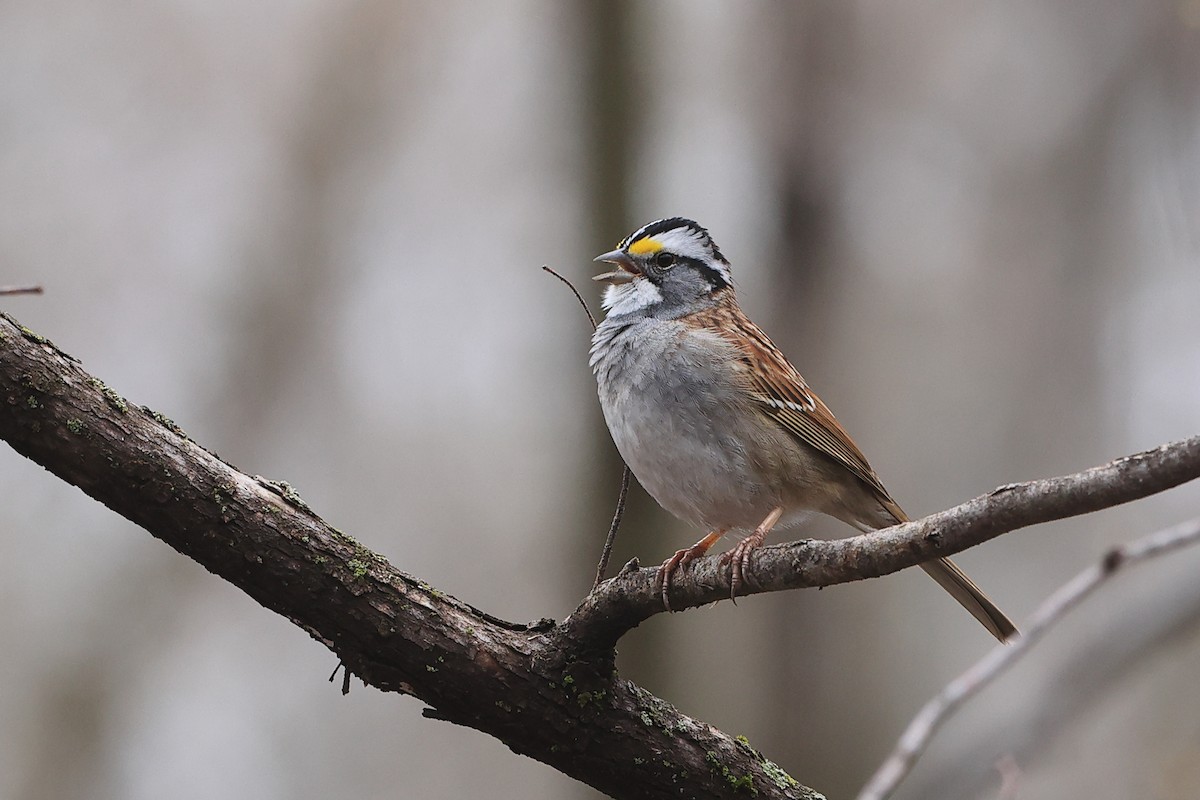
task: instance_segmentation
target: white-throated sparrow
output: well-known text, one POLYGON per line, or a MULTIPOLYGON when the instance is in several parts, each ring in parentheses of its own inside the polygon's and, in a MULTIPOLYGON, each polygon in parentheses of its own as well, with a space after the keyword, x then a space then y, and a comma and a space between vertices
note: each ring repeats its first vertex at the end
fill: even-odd
MULTIPOLYGON (((731 596, 736 596, 748 571, 750 555, 775 525, 794 523, 813 510, 828 514, 866 532, 908 520, 843 427, 768 337, 741 311, 732 288, 730 266, 707 231, 694 221, 675 217, 646 224, 598 260, 618 267, 594 279, 608 284, 603 301, 607 316, 594 333, 590 356, 604 416, 618 450, 641 484, 662 507, 681 519, 712 531, 692 547, 678 551, 661 565, 657 576, 666 608, 676 569, 703 554, 726 532, 739 529, 752 531, 725 556, 731 563, 731 596)), ((1015 626, 951 560, 939 559, 920 565, 997 638, 1004 640, 1017 632, 1015 626)))

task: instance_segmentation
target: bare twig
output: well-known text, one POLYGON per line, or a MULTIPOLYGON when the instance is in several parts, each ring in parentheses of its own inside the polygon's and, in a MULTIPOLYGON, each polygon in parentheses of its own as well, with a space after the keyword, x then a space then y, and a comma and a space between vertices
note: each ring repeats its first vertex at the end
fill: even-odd
POLYGON ((604 580, 605 575, 615 541, 615 537, 621 522, 626 502, 631 474, 628 465, 623 465, 621 481, 617 504, 607 537, 603 548, 601 557, 597 567, 593 590, 604 580))
POLYGON ((858 796, 858 800, 883 800, 891 796, 927 747, 933 735, 951 714, 1010 667, 1040 640, 1049 629, 1123 567, 1163 555, 1200 542, 1200 519, 1196 519, 1136 540, 1129 544, 1110 550, 1098 564, 1086 569, 1050 596, 1035 612, 1023 627, 1023 633, 1003 646, 996 646, 983 658, 943 688, 940 693, 925 705, 905 730, 893 752, 877 771, 858 796))
POLYGON ((572 292, 585 312, 594 331, 597 326, 595 318, 575 286, 565 277, 547 265, 543 265, 542 269, 564 283, 572 292))
POLYGON ((43 288, 39 285, 32 285, 28 286, 0 286, 0 295, 43 294, 43 288))
MULTIPOLYGON (((623 518, 631 474, 629 467, 623 463, 621 480, 617 503, 597 568, 593 587, 593 591, 603 581, 615 542, 615 538, 623 518)), ((572 292, 585 312, 594 330, 597 326, 596 320, 577 289, 567 278, 548 266, 543 265, 542 269, 563 282, 572 292)))

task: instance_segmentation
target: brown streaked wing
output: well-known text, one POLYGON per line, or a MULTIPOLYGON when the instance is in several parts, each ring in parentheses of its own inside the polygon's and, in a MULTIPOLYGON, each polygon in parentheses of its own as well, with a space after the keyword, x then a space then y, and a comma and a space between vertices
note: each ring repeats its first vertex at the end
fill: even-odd
POLYGON ((908 519, 884 487, 865 457, 826 405, 809 387, 801 375, 760 328, 747 318, 730 295, 728 302, 694 315, 696 322, 719 333, 743 353, 744 375, 748 390, 759 403, 763 412, 802 442, 824 453, 845 467, 875 492, 886 509, 901 521, 908 519), (755 369, 754 364, 761 364, 765 369, 755 369))

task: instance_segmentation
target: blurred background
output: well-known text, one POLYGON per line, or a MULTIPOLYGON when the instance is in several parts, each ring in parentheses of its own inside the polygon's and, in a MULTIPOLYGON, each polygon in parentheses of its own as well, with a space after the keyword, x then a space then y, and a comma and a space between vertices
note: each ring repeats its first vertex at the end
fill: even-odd
MULTIPOLYGON (((44 297, 0 298, 0 307, 63 347, 132 402, 157 408, 242 470, 291 482, 320 514, 409 572, 500 617, 564 617, 586 591, 615 500, 619 470, 586 367, 589 326, 568 292, 539 268, 556 266, 598 307, 591 258, 649 219, 684 214, 707 225, 733 264, 742 302, 832 406, 911 515, 936 512, 1007 482, 1068 473, 1197 432, 1200 408, 1200 2, 876 2, 303 2, 7 0, 0 16, 0 283, 44 283, 44 297)), ((0 468, 0 798, 598 798, 596 793, 476 732, 421 718, 417 700, 326 682, 337 660, 298 629, 5 447, 0 468)), ((991 638, 916 570, 868 583, 764 597, 653 619, 621 642, 621 672, 693 715, 749 740, 804 782, 836 798, 858 789, 923 701, 992 646, 991 638)), ((1015 757, 1023 796, 1193 798, 1200 794, 1200 553, 1189 552, 1120 577, 948 725, 902 789, 902 798, 996 797, 1001 756, 1015 757)), ((964 554, 959 561, 1019 623, 1048 594, 1115 544, 1198 514, 1200 486, 1188 486, 1125 508, 1017 532, 964 554)), ((654 564, 704 533, 678 525, 635 488, 614 566, 633 555, 654 564)), ((837 522, 819 519, 790 537, 849 535, 837 522)))

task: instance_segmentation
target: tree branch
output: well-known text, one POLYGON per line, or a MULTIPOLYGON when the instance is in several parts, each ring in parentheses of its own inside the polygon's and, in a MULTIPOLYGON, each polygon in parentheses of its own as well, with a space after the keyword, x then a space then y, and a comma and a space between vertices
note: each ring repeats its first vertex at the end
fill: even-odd
POLYGON ((545 634, 554 623, 512 624, 490 616, 406 574, 315 515, 289 486, 244 474, 203 448, 163 415, 131 404, 45 339, 0 314, 0 435, 13 449, 40 464, 307 631, 369 685, 416 696, 430 705, 429 715, 481 730, 500 739, 516 752, 537 759, 616 798, 727 797, 752 790, 760 798, 820 798, 744 742, 691 718, 615 673, 612 651, 586 660, 560 657, 545 634))
MULTIPOLYGON (((949 556, 1019 528, 1091 512, 1140 499, 1200 477, 1200 435, 1070 475, 1003 486, 949 510, 883 530, 834 541, 804 540, 766 547, 754 552, 747 594, 832 585, 889 574, 937 557, 949 556)), ((592 592, 554 633, 567 652, 602 651, 613 646, 625 632, 665 609, 654 585, 655 569, 627 569, 592 592)), ((672 586, 672 607, 679 611, 729 598, 729 568, 712 556, 691 563, 677 573, 672 586)))
MULTIPOLYGON (((615 673, 613 646, 622 633, 662 609, 653 587, 653 571, 630 565, 591 594, 560 627, 549 621, 520 625, 497 619, 405 574, 348 536, 326 524, 286 485, 243 474, 189 438, 172 422, 158 413, 131 405, 48 341, 0 314, 0 434, 11 446, 309 632, 365 682, 380 689, 410 693, 432 706, 429 715, 481 730, 500 739, 516 752, 538 759, 617 798, 726 797, 752 789, 761 799, 817 797, 749 746, 678 711, 615 673)), ((1128 502, 1200 476, 1200 436, 1071 476, 1001 488, 952 510, 880 532, 833 542, 805 541, 763 549, 756 558, 749 592, 825 585, 881 575, 969 547, 1018 527, 1128 502)), ((680 574, 673 599, 681 609, 726 598, 729 578, 713 559, 702 559, 680 574)))

